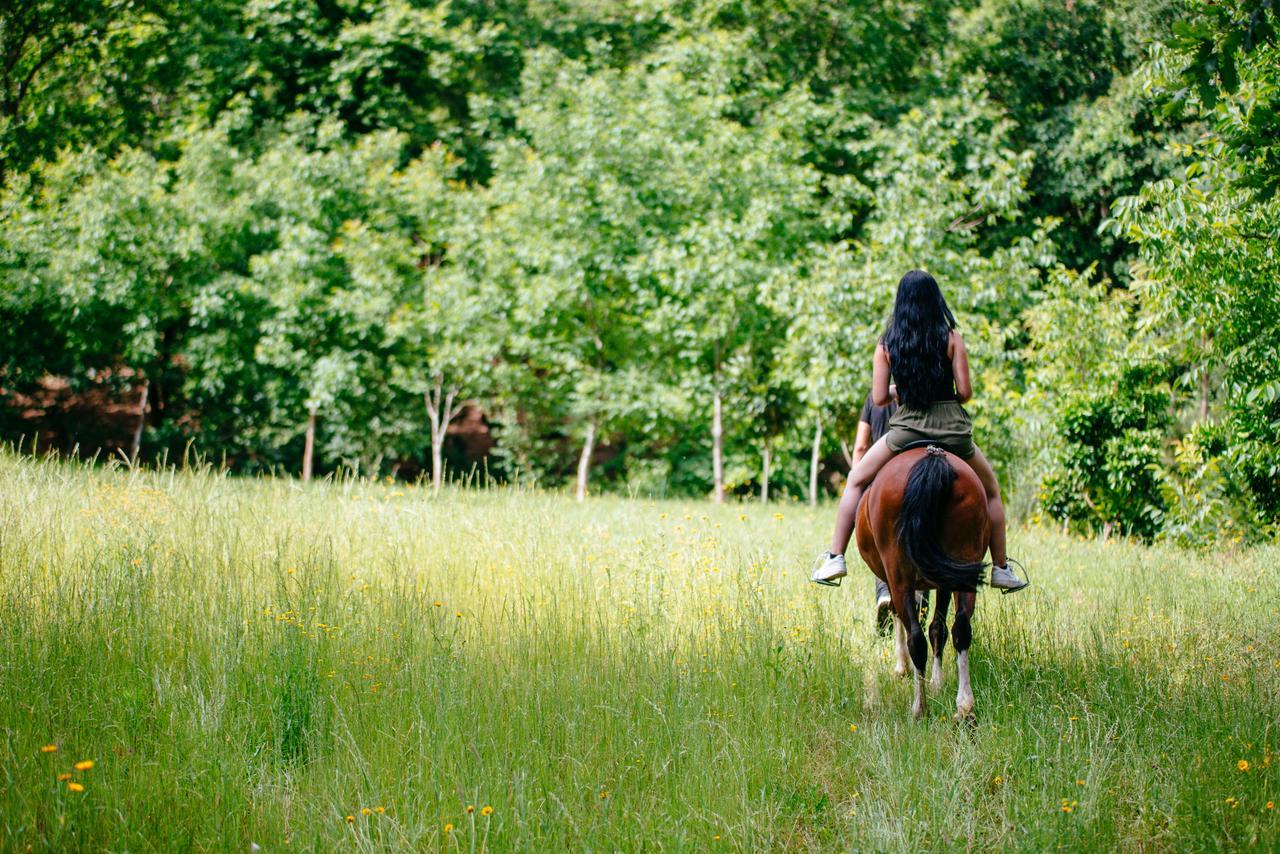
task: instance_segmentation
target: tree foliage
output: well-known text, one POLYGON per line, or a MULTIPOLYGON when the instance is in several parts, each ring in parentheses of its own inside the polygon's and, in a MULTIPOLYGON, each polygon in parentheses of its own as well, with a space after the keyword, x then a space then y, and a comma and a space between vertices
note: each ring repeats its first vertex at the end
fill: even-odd
POLYGON ((144 457, 195 447, 239 469, 297 468, 305 452, 320 470, 429 471, 442 482, 457 418, 489 434, 489 473, 593 490, 813 496, 845 468, 875 346, 900 275, 924 267, 941 281, 972 354, 976 435, 1018 506, 1090 530, 1197 541, 1269 533, 1280 520, 1280 307, 1276 304, 1278 61, 1272 0, 1219 3, 984 0, 972 4, 694 0, 672 3, 212 0, 196 15, 167 0, 38 1, 0 9, 0 386, 6 435, 22 434, 56 389, 125 412, 144 457))

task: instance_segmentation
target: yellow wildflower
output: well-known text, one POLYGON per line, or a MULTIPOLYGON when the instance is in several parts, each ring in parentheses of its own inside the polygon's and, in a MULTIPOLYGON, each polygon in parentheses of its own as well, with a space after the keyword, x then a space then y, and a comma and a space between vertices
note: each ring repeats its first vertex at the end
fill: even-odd
POLYGON ((361 809, 361 814, 364 816, 368 816, 372 814, 372 809, 366 807, 361 809))
POLYGON ((91 760, 81 760, 73 766, 76 771, 86 771, 92 769, 95 763, 91 760))
POLYGON ((378 806, 373 810, 378 814, 385 814, 386 810, 384 806, 378 806))
POLYGON ((489 805, 485 805, 481 810, 482 816, 490 816, 493 812, 493 808, 489 805))
POLYGON ((454 825, 451 823, 445 823, 443 830, 445 834, 451 833, 454 829, 454 825))
POLYGON ((467 813, 470 814, 474 813, 475 809, 474 805, 467 805, 466 810, 467 813))
POLYGON ((1237 763, 1237 767, 1239 771, 1243 772, 1247 772, 1249 770, 1250 766, 1249 762, 1244 759, 1240 759, 1237 763))
POLYGON ((68 782, 67 786, 70 791, 78 793, 84 792, 85 788, 82 784, 72 781, 68 782))
POLYGON ((61 782, 64 782, 70 779, 72 775, 70 772, 65 772, 58 775, 57 780, 61 782))
POLYGON ((349 814, 345 816, 345 821, 350 824, 350 823, 354 823, 355 819, 353 815, 349 814))

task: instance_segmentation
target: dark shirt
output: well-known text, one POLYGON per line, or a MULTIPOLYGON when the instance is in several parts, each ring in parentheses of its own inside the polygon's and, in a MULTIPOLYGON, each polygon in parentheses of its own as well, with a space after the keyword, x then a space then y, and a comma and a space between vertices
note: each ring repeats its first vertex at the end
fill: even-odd
POLYGON ((889 429, 888 422, 898 407, 892 402, 886 406, 875 406, 871 394, 868 394, 860 416, 860 421, 868 423, 871 429, 871 443, 878 441, 889 429))

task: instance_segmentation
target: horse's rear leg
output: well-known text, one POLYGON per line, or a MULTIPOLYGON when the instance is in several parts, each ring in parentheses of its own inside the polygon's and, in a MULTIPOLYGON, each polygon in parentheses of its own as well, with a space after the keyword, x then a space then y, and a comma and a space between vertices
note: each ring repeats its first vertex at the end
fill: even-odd
POLYGON ((893 673, 895 677, 901 678, 907 674, 909 666, 909 657, 907 649, 907 636, 904 624, 896 612, 893 619, 894 623, 894 664, 893 673))
POLYGON ((934 610, 934 616, 929 628, 929 636, 933 651, 932 674, 929 687, 931 692, 935 693, 941 690, 943 680, 942 667, 942 658, 947 638, 946 620, 950 605, 951 597, 947 591, 939 590, 935 596, 936 602, 934 610))
MULTIPOLYGON (((913 667, 913 683, 914 689, 912 711, 912 717, 918 719, 924 715, 924 669, 927 662, 927 642, 919 622, 918 613, 919 604, 913 589, 893 589, 893 598, 897 617, 899 645, 905 646, 913 667)), ((895 673, 905 665, 900 656, 899 668, 895 668, 895 673)))
POLYGON ((894 662, 893 673, 895 677, 901 678, 907 674, 909 666, 908 639, 908 623, 902 618, 908 602, 916 602, 912 592, 901 583, 896 573, 886 573, 887 583, 889 587, 894 618, 894 662))
POLYGON ((968 650, 972 639, 971 619, 974 612, 976 601, 976 593, 955 593, 957 610, 952 630, 952 638, 957 652, 958 688, 956 702, 957 707, 956 720, 972 719, 975 703, 970 684, 968 664, 968 650))

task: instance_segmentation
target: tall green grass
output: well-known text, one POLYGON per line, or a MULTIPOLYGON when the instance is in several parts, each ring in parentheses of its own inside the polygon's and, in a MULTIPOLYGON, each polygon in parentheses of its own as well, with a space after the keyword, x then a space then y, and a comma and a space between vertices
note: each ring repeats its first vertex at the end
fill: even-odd
POLYGON ((1038 530, 1013 531, 1011 551, 1032 565, 1035 586, 1016 596, 980 595, 972 657, 978 725, 954 725, 954 661, 948 650, 945 688, 921 723, 909 721, 910 683, 891 677, 890 642, 872 634, 870 576, 857 573, 837 591, 807 583, 808 564, 829 535, 831 509, 590 499, 504 490, 444 492, 360 481, 303 486, 287 480, 242 481, 215 474, 92 469, 0 455, 0 847, 126 850, 340 848, 416 850, 1066 848, 1206 849, 1280 846, 1280 604, 1277 548, 1209 554, 1072 540, 1038 530))

